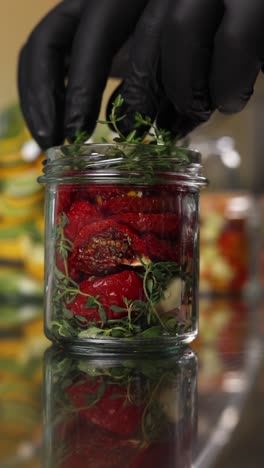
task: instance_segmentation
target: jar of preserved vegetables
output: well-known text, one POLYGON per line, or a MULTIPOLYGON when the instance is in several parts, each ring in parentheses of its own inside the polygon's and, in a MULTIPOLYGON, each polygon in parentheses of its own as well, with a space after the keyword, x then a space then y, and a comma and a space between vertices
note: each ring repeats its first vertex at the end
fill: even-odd
POLYGON ((197 334, 198 306, 197 302, 199 263, 199 222, 198 209, 200 188, 206 185, 206 180, 201 174, 200 156, 197 152, 173 146, 116 144, 75 144, 49 149, 44 166, 44 174, 39 180, 46 185, 45 303, 45 331, 49 339, 74 348, 91 349, 100 352, 120 352, 155 351, 192 341, 197 334))

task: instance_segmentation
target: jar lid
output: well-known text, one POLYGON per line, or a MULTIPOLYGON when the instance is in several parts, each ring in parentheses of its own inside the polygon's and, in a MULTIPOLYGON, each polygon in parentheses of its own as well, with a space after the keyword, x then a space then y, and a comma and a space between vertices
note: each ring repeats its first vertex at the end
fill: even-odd
POLYGON ((64 183, 68 182, 117 183, 123 183, 149 185, 160 183, 175 183, 185 185, 193 185, 200 187, 207 185, 207 179, 201 175, 201 155, 198 151, 173 146, 138 144, 130 144, 116 143, 110 144, 103 143, 97 144, 67 145, 51 148, 46 152, 47 158, 44 162, 43 175, 38 179, 41 183, 51 182, 64 183))

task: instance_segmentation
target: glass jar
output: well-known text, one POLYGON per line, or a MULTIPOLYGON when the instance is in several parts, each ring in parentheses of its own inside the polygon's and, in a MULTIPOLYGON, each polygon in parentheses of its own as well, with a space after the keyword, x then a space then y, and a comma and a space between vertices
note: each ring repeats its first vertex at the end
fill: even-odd
POLYGON ((46 351, 45 361, 44 412, 44 435, 43 466, 49 468, 68 468, 72 466, 85 467, 159 467, 166 468, 177 467, 186 468, 191 467, 197 431, 197 359, 193 351, 187 348, 165 359, 138 356, 128 359, 121 356, 96 358, 63 351, 53 347, 46 351))
POLYGON ((62 146, 48 150, 44 168, 44 174, 39 181, 46 183, 45 299, 45 330, 48 338, 73 348, 83 347, 94 351, 111 352, 116 350, 124 352, 147 351, 161 349, 192 341, 197 333, 197 302, 199 263, 198 233, 199 223, 198 213, 199 189, 206 184, 206 180, 201 174, 200 155, 196 152, 179 148, 149 145, 95 144, 62 146))

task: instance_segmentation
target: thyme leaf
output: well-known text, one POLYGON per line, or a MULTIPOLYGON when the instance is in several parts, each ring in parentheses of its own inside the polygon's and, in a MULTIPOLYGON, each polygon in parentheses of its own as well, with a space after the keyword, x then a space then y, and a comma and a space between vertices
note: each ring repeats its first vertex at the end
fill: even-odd
POLYGON ((56 247, 57 251, 63 260, 66 274, 68 277, 68 267, 67 263, 68 255, 72 250, 72 245, 73 245, 72 241, 71 241, 65 237, 64 230, 65 226, 69 223, 69 221, 65 213, 63 211, 60 215, 59 221, 56 227, 56 247))
POLYGON ((119 127, 119 123, 126 118, 126 114, 120 115, 124 102, 124 98, 119 94, 113 102, 112 105, 111 111, 109 116, 109 120, 99 120, 98 123, 103 124, 110 124, 118 136, 113 140, 118 143, 138 144, 143 143, 148 137, 148 143, 152 144, 163 145, 169 145, 175 142, 175 139, 171 133, 167 130, 158 128, 155 122, 153 123, 150 117, 144 116, 138 112, 135 113, 135 117, 134 128, 127 136, 123 134, 119 127), (139 128, 142 134, 142 129, 144 129, 143 135, 139 135, 139 128))
POLYGON ((124 298, 124 308, 117 305, 111 305, 110 308, 114 314, 125 312, 124 317, 118 318, 108 318, 105 308, 100 301, 100 296, 92 296, 80 290, 78 286, 73 280, 57 269, 55 271, 55 275, 58 279, 53 304, 56 309, 57 306, 56 320, 53 324, 53 330, 62 337, 75 336, 82 338, 108 337, 119 338, 133 338, 136 334, 138 337, 147 338, 161 336, 165 333, 174 334, 180 331, 187 331, 192 325, 191 318, 187 316, 185 321, 183 317, 179 318, 174 314, 161 314, 158 310, 157 306, 159 302, 164 296, 164 292, 172 278, 179 277, 183 279, 189 285, 186 289, 187 294, 190 295, 191 275, 186 272, 181 270, 176 262, 158 262, 144 265, 144 271, 141 275, 143 280, 143 284, 145 300, 131 300, 124 298), (87 298, 84 308, 96 308, 101 319, 96 321, 90 321, 84 316, 74 315, 67 307, 76 299, 77 295, 81 295, 87 298))

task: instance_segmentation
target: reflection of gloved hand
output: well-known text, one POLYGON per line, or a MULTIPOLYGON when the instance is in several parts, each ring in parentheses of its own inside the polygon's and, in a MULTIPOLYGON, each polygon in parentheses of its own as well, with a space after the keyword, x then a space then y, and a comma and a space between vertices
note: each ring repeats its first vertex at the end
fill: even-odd
POLYGON ((44 148, 61 143, 65 136, 74 137, 77 129, 84 129, 91 134, 100 108, 101 97, 110 69, 113 57, 131 34, 143 9, 148 0, 64 0, 43 19, 30 36, 20 55, 18 79, 21 107, 28 125, 33 135, 40 145, 44 148), (67 93, 64 86, 66 75, 68 79, 67 93), (70 55, 69 70, 66 70, 66 62, 70 55))
POLYGON ((252 94, 253 86, 264 59, 264 0, 150 0, 138 23, 132 43, 130 61, 127 77, 119 91, 127 103, 121 111, 130 117, 119 123, 123 132, 131 130, 134 112, 139 111, 152 117, 158 114, 158 123, 161 128, 168 128, 175 134, 186 134, 197 125, 209 118, 213 110, 217 109, 224 113, 233 113, 241 110, 252 94))
POLYGON ((158 125, 169 129, 176 134, 185 134, 199 124, 209 118, 214 108, 229 113, 241 110, 252 93, 252 88, 263 61, 264 45, 263 33, 264 0, 133 0, 65 0, 44 19, 31 36, 21 55, 19 71, 19 84, 22 109, 33 135, 42 146, 46 147, 61 142, 64 136, 73 137, 77 129, 92 131, 100 104, 101 96, 113 56, 126 40, 137 25, 132 42, 129 62, 121 92, 125 100, 124 111, 128 117, 119 124, 124 132, 131 130, 134 122, 134 112, 138 111, 153 118, 158 114, 158 125), (64 58, 71 51, 68 88, 65 99, 64 82, 64 58))

